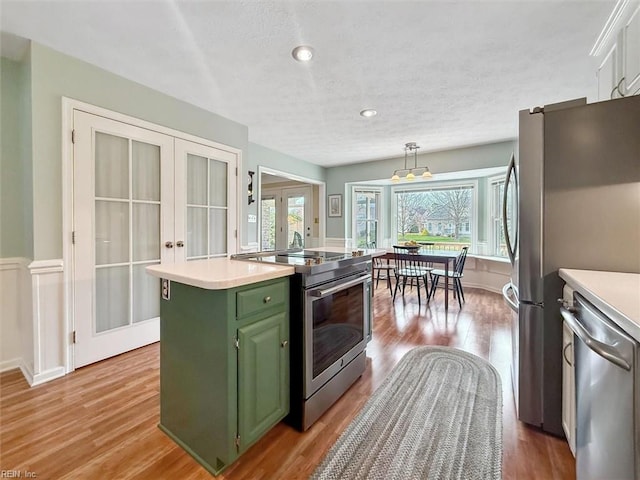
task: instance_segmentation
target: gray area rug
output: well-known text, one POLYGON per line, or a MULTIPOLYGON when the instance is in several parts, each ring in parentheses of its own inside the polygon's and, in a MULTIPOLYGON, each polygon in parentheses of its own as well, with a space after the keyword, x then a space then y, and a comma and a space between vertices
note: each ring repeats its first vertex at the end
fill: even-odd
POLYGON ((502 459, 502 392, 499 374, 488 362, 472 354, 448 347, 415 347, 404 356, 364 406, 362 410, 342 434, 312 475, 312 479, 466 479, 500 479, 502 459))

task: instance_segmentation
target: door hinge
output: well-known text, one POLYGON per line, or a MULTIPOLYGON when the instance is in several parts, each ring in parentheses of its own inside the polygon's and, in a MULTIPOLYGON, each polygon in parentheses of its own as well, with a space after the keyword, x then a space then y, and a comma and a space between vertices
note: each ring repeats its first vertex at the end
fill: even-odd
POLYGON ((236 434, 235 439, 235 445, 238 450, 239 450, 240 446, 240 435, 238 434, 236 434))
POLYGON ((76 129, 72 130, 71 135, 72 144, 75 144, 75 130, 76 129))
POLYGON ((77 338, 76 331, 73 331, 72 334, 72 343, 75 344, 77 343, 77 338))
POLYGON ((234 342, 235 348, 239 350, 239 339, 238 337, 234 337, 234 342))
POLYGON ((72 240, 72 244, 75 244, 75 231, 72 231, 71 240, 72 240))
POLYGON ((237 238, 238 237, 238 233, 237 229, 235 230, 234 231, 234 238, 237 238))
POLYGON ((238 171, 238 167, 236 167, 235 170, 235 176, 238 176, 239 172, 238 171))

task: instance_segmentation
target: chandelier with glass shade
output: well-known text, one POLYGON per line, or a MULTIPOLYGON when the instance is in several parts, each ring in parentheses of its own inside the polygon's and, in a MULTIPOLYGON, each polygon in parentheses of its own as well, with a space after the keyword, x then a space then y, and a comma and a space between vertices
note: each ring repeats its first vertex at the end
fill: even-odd
POLYGON ((420 175, 422 179, 429 179, 433 177, 427 166, 417 166, 417 152, 420 147, 414 142, 405 143, 404 168, 395 170, 390 180, 394 183, 399 183, 403 178, 407 181, 413 181, 416 179, 416 175, 420 175), (411 155, 413 156, 413 167, 408 167, 408 162, 411 155))

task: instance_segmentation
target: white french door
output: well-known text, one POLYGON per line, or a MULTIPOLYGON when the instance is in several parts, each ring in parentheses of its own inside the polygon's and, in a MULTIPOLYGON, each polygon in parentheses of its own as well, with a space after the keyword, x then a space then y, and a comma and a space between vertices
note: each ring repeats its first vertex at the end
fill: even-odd
POLYGON ((83 112, 74 111, 74 173, 73 222, 74 234, 73 265, 74 273, 75 367, 79 367, 159 340, 160 280, 146 274, 145 266, 174 261, 174 251, 164 246, 165 239, 174 239, 174 198, 173 137, 83 112))
POLYGON ((216 148, 175 138, 175 158, 176 186, 186 185, 186 189, 176 187, 176 209, 175 214, 176 232, 186 232, 183 236, 184 240, 177 240, 176 261, 193 260, 224 256, 235 252, 234 246, 237 233, 236 208, 234 199, 237 198, 236 177, 237 157, 234 153, 216 148))
POLYGON ((145 273, 148 265, 225 256, 237 250, 237 187, 238 151, 209 146, 127 123, 80 111, 74 109, 73 182, 73 314, 75 334, 74 367, 80 367, 154 342, 159 341, 160 280, 145 273))

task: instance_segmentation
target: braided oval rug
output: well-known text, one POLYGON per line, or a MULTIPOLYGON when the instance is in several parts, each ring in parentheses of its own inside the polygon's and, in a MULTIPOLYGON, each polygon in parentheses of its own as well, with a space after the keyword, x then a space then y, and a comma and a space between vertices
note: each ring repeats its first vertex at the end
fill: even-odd
POLYGON ((312 475, 312 479, 385 479, 500 479, 502 458, 502 395, 500 378, 495 368, 486 361, 472 354, 449 347, 416 347, 405 355, 367 402, 361 411, 342 434, 312 475))

